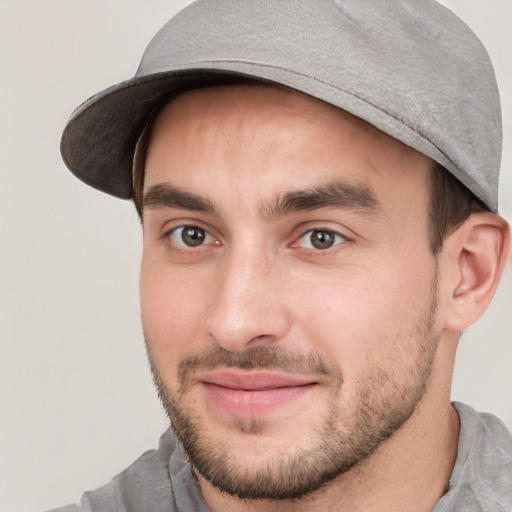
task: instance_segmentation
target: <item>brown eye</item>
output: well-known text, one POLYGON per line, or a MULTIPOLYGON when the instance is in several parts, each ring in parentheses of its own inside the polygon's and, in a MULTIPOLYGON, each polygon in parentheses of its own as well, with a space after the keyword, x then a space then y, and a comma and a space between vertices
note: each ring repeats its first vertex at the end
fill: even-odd
POLYGON ((205 231, 197 227, 189 226, 183 228, 181 235, 181 237, 184 243, 189 246, 194 247, 201 245, 205 239, 205 231))
POLYGON ((326 250, 345 241, 345 238, 341 235, 333 231, 321 229, 309 231, 302 236, 299 241, 301 246, 309 249, 326 250))
POLYGON ((314 247, 318 249, 327 249, 333 246, 335 241, 335 236, 333 233, 326 231, 313 231, 310 236, 311 244, 314 247))
POLYGON ((197 226, 185 226, 173 229, 169 235, 170 238, 176 245, 190 247, 194 248, 213 241, 213 237, 204 229, 197 226))

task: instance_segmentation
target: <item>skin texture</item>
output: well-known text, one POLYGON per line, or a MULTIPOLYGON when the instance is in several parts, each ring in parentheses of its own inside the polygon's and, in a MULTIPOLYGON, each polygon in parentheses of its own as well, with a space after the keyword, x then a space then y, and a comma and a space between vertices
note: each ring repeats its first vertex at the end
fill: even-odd
POLYGON ((448 398, 458 332, 479 316, 495 290, 495 275, 504 265, 502 256, 486 258, 466 244, 472 235, 473 244, 500 255, 508 246, 506 225, 482 214, 461 227, 435 258, 428 247, 428 207, 432 161, 352 116, 301 94, 265 86, 231 86, 186 92, 162 112, 153 131, 146 164, 144 214, 144 247, 141 274, 141 305, 148 352, 159 393, 174 426, 195 467, 203 494, 212 510, 324 510, 401 509, 430 510, 446 489, 455 458, 459 422, 448 398), (480 296, 469 296, 479 286, 480 296))

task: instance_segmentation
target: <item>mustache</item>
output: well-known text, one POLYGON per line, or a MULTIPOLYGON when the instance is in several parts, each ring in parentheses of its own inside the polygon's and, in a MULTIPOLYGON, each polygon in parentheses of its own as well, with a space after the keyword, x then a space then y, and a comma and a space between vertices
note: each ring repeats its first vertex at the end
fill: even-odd
POLYGON ((340 372, 334 370, 327 365, 320 355, 313 353, 304 354, 293 352, 282 347, 259 347, 251 348, 241 352, 232 352, 222 347, 218 346, 207 352, 200 354, 195 354, 184 357, 178 366, 178 382, 183 389, 191 379, 194 373, 202 371, 210 371, 221 367, 234 368, 249 370, 256 369, 277 370, 285 373, 304 374, 311 374, 340 379, 340 372))

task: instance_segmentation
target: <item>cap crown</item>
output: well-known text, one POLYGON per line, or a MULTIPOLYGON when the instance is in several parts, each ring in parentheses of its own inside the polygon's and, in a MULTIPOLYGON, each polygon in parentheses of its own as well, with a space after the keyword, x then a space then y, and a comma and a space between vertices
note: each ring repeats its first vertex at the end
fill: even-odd
MULTIPOLYGON (((189 88, 213 84, 220 74, 243 75, 288 86, 332 104, 357 116, 443 165, 471 190, 492 210, 497 210, 498 177, 501 159, 502 134, 499 95, 492 65, 486 50, 471 30, 453 13, 433 0, 199 0, 183 10, 166 24, 152 40, 146 50, 134 79, 94 97, 82 107, 81 114, 99 102, 111 109, 114 119, 122 107, 133 110, 133 122, 117 127, 129 132, 130 145, 124 142, 124 152, 130 151, 144 117, 162 95, 189 88), (132 97, 125 91, 127 87, 132 89, 132 97)), ((128 166, 131 180, 131 161, 125 158, 124 166, 128 166)), ((113 184, 107 192, 118 195, 113 184)))

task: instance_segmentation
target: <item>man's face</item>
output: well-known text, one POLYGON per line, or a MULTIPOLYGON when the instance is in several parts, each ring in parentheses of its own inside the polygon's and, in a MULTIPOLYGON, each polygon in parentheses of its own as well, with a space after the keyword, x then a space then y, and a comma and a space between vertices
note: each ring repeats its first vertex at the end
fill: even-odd
POLYGON ((306 495, 368 457, 412 415, 426 390, 439 335, 436 323, 436 262, 430 251, 427 225, 432 161, 347 114, 301 94, 263 86, 233 86, 186 92, 161 113, 153 132, 146 165, 144 213, 144 245, 141 276, 141 304, 148 353, 159 392, 178 436, 200 476, 229 494, 250 498, 287 499, 306 495))

